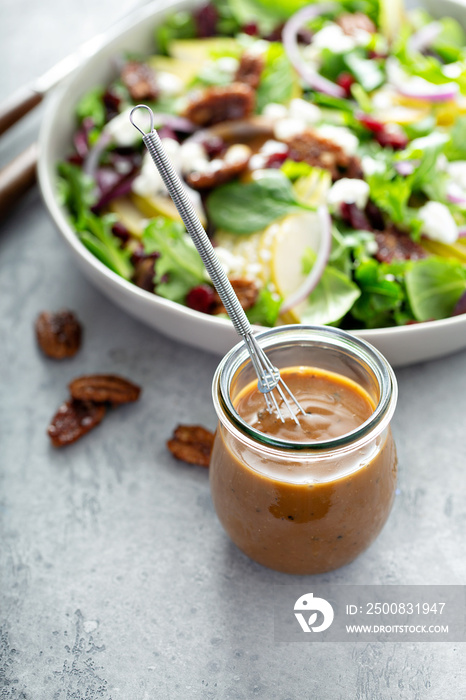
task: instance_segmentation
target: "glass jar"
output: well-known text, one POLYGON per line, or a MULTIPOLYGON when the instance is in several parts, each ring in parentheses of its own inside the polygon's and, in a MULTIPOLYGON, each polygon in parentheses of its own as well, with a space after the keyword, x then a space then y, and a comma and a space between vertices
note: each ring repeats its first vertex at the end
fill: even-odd
POLYGON ((310 367, 338 374, 355 382, 369 395, 375 408, 367 420, 351 432, 336 438, 311 443, 293 442, 259 432, 244 421, 234 408, 235 399, 256 377, 243 341, 234 347, 221 362, 213 379, 213 399, 219 421, 211 459, 210 478, 212 498, 219 520, 234 543, 252 559, 270 568, 293 574, 311 574, 325 572, 347 564, 368 547, 382 529, 392 507, 396 483, 396 450, 390 428, 390 421, 396 405, 397 385, 393 371, 383 356, 369 344, 343 331, 330 327, 293 325, 279 327, 260 333, 257 337, 272 363, 281 370, 287 367, 310 367))

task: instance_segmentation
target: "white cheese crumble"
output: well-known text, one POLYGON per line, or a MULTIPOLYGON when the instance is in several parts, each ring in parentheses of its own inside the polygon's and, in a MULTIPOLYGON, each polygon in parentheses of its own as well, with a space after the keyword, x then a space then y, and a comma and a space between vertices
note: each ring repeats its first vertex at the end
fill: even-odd
POLYGON ((456 161, 447 163, 446 169, 449 175, 456 185, 457 185, 462 189, 466 191, 466 161, 456 161))
POLYGON ((219 58, 216 62, 218 67, 222 72, 229 73, 234 76, 239 66, 239 62, 236 58, 227 56, 219 58))
MULTIPOLYGON (((140 173, 133 182, 132 187, 133 191, 142 196, 148 196, 160 194, 166 194, 166 188, 160 175, 152 160, 151 155, 147 152, 144 156, 140 173)), ((164 138, 160 140, 177 173, 181 171, 180 154, 180 144, 172 138, 164 138)))
POLYGON ((283 141, 302 133, 306 130, 306 123, 303 119, 289 118, 277 120, 274 125, 274 135, 276 139, 283 141))
POLYGON ((180 157, 181 169, 183 173, 188 174, 194 172, 201 172, 205 171, 209 163, 206 151, 202 144, 194 141, 181 144, 180 153, 180 157))
POLYGON ((184 90, 185 85, 182 79, 178 76, 172 73, 161 71, 156 73, 156 83, 162 95, 169 97, 180 95, 184 90))
POLYGON ((381 162, 376 160, 370 156, 364 155, 361 160, 361 165, 363 172, 365 176, 370 176, 376 173, 381 173, 385 171, 385 165, 381 162))
POLYGON ((294 119, 302 119, 306 124, 311 125, 319 122, 322 118, 322 113, 319 107, 305 100, 298 98, 291 100, 289 107, 289 116, 294 119))
MULTIPOLYGON (((114 143, 118 146, 126 147, 127 146, 133 146, 141 140, 141 134, 132 124, 129 119, 132 108, 132 106, 119 114, 106 124, 104 131, 110 135, 114 143)), ((138 118, 138 125, 144 130, 149 130, 149 121, 147 117, 147 129, 144 129, 143 120, 147 113, 145 109, 143 115, 142 110, 138 118)))
POLYGON ((418 216, 423 223, 422 229, 422 233, 430 239, 449 244, 454 243, 458 238, 458 228, 449 210, 444 204, 434 201, 429 201, 418 210, 418 216))
POLYGON ((359 145, 359 140, 350 130, 345 127, 340 127, 328 124, 316 128, 319 135, 334 142, 338 145, 349 155, 355 155, 359 145))
POLYGON ((230 146, 226 152, 223 159, 224 163, 228 165, 235 165, 241 163, 247 159, 251 154, 251 148, 244 144, 235 144, 230 146))
POLYGON ((354 204, 360 209, 364 209, 367 203, 369 196, 369 185, 363 180, 355 178, 342 178, 334 183, 327 194, 327 204, 334 210, 338 210, 343 203, 354 204))
POLYGON ((330 23, 325 26, 313 36, 312 43, 313 48, 324 49, 329 49, 333 52, 339 54, 348 52, 352 50, 356 47, 356 42, 352 37, 345 34, 339 25, 335 23, 330 23))
POLYGON ((282 104, 276 103, 268 103, 265 107, 262 113, 264 116, 272 120, 284 119, 288 117, 288 110, 286 106, 282 104))

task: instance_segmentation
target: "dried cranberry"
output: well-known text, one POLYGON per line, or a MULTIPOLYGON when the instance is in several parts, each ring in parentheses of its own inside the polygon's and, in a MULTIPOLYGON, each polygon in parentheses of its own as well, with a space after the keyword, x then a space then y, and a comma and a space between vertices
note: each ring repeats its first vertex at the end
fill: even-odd
POLYGON ((110 86, 105 92, 103 96, 103 102, 106 109, 106 121, 109 121, 113 118, 119 114, 120 110, 121 100, 121 96, 110 86))
POLYGON ((264 167, 271 169, 277 169, 281 167, 281 166, 288 157, 288 152, 280 152, 274 153, 269 155, 266 160, 264 167))
POLYGON ((368 218, 370 224, 373 229, 378 230, 384 230, 385 226, 384 218, 380 209, 376 206, 374 202, 368 201, 365 209, 365 213, 368 218))
POLYGON ((203 147, 206 152, 207 157, 211 160, 221 155, 226 148, 226 144, 220 137, 216 136, 210 136, 203 139, 201 143, 203 147))
POLYGON ((259 33, 258 27, 257 23, 252 21, 242 26, 242 32, 251 36, 257 36, 259 33))
POLYGON ((269 34, 263 37, 266 40, 272 42, 281 42, 282 40, 282 33, 284 25, 283 23, 278 25, 269 33, 269 34))
POLYGON ((341 218, 353 228, 359 230, 372 230, 364 212, 357 207, 355 203, 342 203, 341 208, 341 218))
POLYGON ((336 83, 344 90, 347 97, 351 96, 351 87, 355 82, 355 78, 351 74, 347 72, 342 72, 338 77, 336 83))
POLYGON ((213 307, 215 298, 213 288, 206 284, 201 284, 191 289, 187 295, 186 299, 186 303, 189 308, 205 313, 210 313, 213 307))
POLYGON ((379 133, 385 131, 385 125, 381 122, 369 114, 364 113, 360 113, 357 117, 360 123, 369 130, 375 133, 379 133))
POLYGON ((160 138, 168 138, 172 139, 176 141, 180 141, 179 140, 174 130, 170 127, 166 125, 165 125, 158 129, 158 133, 160 138))
POLYGON ((216 29, 219 16, 217 10, 214 5, 207 4, 195 12, 193 16, 196 27, 197 36, 201 38, 213 37, 216 33, 216 29))
POLYGON ((371 59, 386 59, 387 57, 387 53, 377 52, 373 50, 369 50, 368 53, 368 58, 371 59))
POLYGON ((402 131, 395 128, 391 128, 385 127, 382 131, 375 134, 375 137, 378 143, 383 147, 390 147, 394 150, 400 150, 405 149, 409 141, 406 135, 402 131))
POLYGON ((112 226, 112 233, 124 243, 127 243, 130 238, 130 233, 126 226, 118 221, 112 226))

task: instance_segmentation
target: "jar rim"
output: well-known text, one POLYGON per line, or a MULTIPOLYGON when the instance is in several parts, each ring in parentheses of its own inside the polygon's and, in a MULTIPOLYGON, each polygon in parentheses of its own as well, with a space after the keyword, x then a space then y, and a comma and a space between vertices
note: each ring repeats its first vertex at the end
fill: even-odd
POLYGON ((264 446, 291 450, 319 451, 345 447, 361 441, 377 427, 380 433, 389 423, 395 409, 397 396, 397 383, 393 369, 386 359, 375 347, 363 340, 343 330, 329 326, 295 324, 280 326, 255 334, 256 339, 264 351, 294 342, 301 344, 305 341, 314 344, 324 343, 351 354, 370 368, 377 382, 380 391, 379 400, 371 416, 359 426, 350 432, 334 438, 310 442, 301 442, 288 440, 265 434, 247 423, 237 412, 233 405, 230 389, 234 378, 240 369, 251 362, 245 342, 241 341, 226 354, 218 366, 213 379, 213 402, 218 417, 221 422, 225 414, 234 426, 244 437, 252 439, 264 446))

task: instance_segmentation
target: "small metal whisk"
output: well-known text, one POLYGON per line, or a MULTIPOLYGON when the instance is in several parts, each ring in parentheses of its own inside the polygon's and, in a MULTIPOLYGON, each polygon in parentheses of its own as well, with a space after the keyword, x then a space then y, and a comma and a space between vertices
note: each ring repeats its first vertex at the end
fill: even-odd
POLYGON ((305 411, 281 377, 279 369, 272 364, 256 340, 250 323, 202 225, 180 179, 166 153, 157 132, 154 128, 154 116, 152 110, 146 105, 141 104, 134 107, 130 114, 130 120, 134 127, 142 134, 143 140, 177 209, 214 285, 235 329, 245 342, 258 380, 258 390, 263 393, 269 413, 274 411, 283 423, 285 420, 274 392, 276 390, 294 421, 299 424, 296 413, 292 408, 292 404, 305 416, 305 411), (147 110, 150 117, 150 131, 146 134, 134 121, 133 113, 141 108, 147 110))

